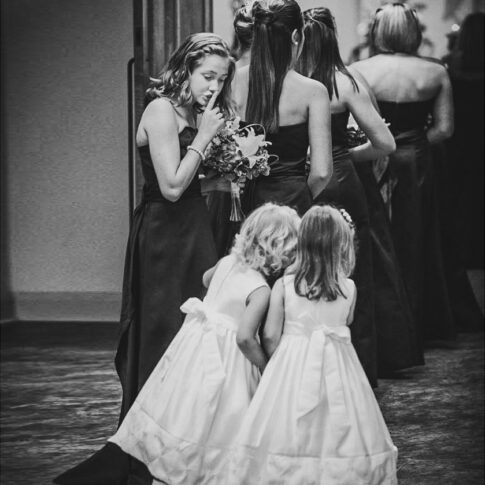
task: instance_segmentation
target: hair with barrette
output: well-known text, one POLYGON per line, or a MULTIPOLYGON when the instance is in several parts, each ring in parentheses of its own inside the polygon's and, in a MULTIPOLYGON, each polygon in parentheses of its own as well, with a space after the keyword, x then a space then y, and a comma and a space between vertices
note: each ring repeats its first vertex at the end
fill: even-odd
POLYGON ((339 95, 336 79, 336 71, 341 72, 349 78, 355 90, 358 90, 357 83, 346 67, 341 57, 338 44, 335 20, 331 12, 328 8, 320 7, 307 10, 303 13, 305 42, 296 67, 297 71, 306 76, 316 80, 324 84, 328 91, 331 100, 334 93, 338 99, 339 95))
POLYGON ((299 231, 296 260, 291 270, 295 274, 294 285, 297 294, 310 300, 316 300, 323 298, 329 301, 334 301, 340 296, 346 297, 341 286, 343 278, 347 278, 352 274, 355 264, 354 231, 351 226, 352 220, 346 211, 341 211, 329 205, 311 207, 303 217, 299 231))

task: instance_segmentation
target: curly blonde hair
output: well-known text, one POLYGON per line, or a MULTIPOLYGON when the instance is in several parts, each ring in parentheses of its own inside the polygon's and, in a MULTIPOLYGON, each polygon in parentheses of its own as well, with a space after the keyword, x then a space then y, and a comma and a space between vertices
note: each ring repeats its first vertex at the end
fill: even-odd
POLYGON ((300 219, 296 211, 290 207, 277 205, 272 203, 266 203, 252 212, 243 223, 240 232, 236 237, 234 245, 231 252, 238 257, 240 261, 263 274, 268 280, 273 281, 279 277, 289 265, 293 263, 296 255, 297 237, 300 219))

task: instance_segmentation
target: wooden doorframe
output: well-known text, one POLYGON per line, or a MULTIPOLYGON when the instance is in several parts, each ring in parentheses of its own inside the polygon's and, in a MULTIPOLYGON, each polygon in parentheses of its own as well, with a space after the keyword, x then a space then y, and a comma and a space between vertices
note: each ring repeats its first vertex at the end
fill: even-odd
MULTIPOLYGON (((136 129, 144 109, 144 94, 148 86, 150 77, 157 77, 171 54, 189 34, 200 32, 211 32, 213 28, 213 0, 133 0, 134 55, 133 72, 128 74, 133 99, 129 100, 133 118, 129 120, 131 136, 135 137, 136 129)), ((130 181, 130 208, 136 206, 140 199, 143 180, 135 142, 133 138, 129 143, 131 172, 130 181)))

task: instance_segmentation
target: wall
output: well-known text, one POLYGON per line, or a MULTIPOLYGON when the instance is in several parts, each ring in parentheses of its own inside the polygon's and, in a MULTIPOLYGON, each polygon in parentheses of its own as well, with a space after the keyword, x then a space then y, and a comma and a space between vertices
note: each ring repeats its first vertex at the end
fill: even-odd
POLYGON ((128 233, 127 108, 126 65, 133 53, 132 30, 132 4, 130 0, 3 0, 2 4, 4 65, 2 134, 6 143, 2 151, 2 163, 8 173, 5 197, 9 280, 18 319, 117 319, 125 246, 128 233))

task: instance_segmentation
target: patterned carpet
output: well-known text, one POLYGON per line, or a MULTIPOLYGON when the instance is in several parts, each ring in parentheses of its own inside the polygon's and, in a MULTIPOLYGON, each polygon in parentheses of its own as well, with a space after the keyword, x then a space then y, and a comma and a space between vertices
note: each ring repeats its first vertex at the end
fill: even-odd
MULTIPOLYGON (((120 399, 120 391, 113 365, 118 326, 111 324, 18 323, 1 325, 1 435, 0 484, 5 485, 48 485, 54 476, 82 460, 101 447, 115 430, 120 399)), ((456 347, 428 349, 426 355, 427 365, 404 372, 391 379, 381 380, 377 396, 395 443, 399 449, 399 485, 481 485, 484 480, 484 380, 484 333, 460 334, 456 347)))

